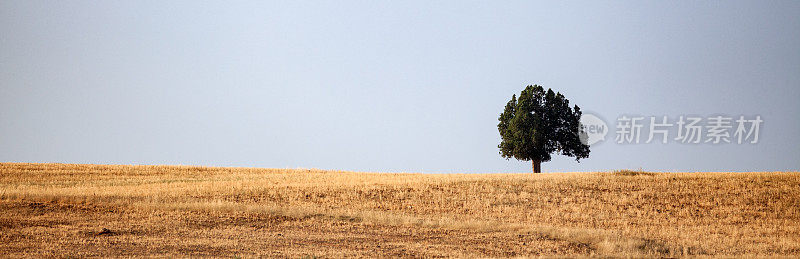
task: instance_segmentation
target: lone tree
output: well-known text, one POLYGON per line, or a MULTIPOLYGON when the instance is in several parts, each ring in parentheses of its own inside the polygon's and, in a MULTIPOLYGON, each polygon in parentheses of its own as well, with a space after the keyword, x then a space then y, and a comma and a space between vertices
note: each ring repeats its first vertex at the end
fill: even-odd
POLYGON ((507 159, 512 158, 525 161, 532 161, 533 173, 541 173, 541 162, 551 161, 551 154, 555 152, 568 156, 575 157, 578 162, 582 158, 587 158, 590 152, 589 146, 581 142, 581 134, 586 134, 581 131, 580 118, 582 114, 577 104, 573 108, 569 108, 569 102, 561 93, 554 93, 550 88, 545 92, 542 86, 536 85, 528 85, 520 94, 519 99, 514 94, 511 99, 506 105, 504 111, 500 114, 498 128, 502 141, 498 146, 501 156, 507 159))

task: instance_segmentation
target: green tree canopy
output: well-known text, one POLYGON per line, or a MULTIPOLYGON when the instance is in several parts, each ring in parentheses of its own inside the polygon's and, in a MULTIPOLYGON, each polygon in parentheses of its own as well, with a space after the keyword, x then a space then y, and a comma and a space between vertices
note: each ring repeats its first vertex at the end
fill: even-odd
POLYGON ((577 162, 582 158, 587 158, 589 154, 589 146, 581 142, 580 134, 583 134, 581 129, 580 118, 582 114, 579 107, 570 108, 568 100, 560 93, 556 93, 549 89, 545 92, 542 86, 536 85, 528 85, 520 94, 518 99, 515 94, 506 105, 504 111, 500 114, 498 128, 502 141, 498 146, 501 156, 507 159, 514 158, 525 161, 532 161, 533 171, 537 173, 541 172, 540 163, 550 161, 552 153, 559 153, 563 155, 575 157, 577 162))

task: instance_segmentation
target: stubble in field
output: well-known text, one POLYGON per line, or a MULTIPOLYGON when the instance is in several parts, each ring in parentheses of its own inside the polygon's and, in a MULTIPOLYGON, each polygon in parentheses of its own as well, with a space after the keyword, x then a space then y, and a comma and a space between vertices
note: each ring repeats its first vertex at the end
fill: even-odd
POLYGON ((651 256, 714 255, 738 256, 771 255, 800 256, 800 176, 798 172, 746 173, 647 173, 641 172, 522 174, 444 174, 363 173, 296 169, 220 168, 181 166, 121 166, 1 163, 0 168, 0 253, 11 256, 207 255, 226 256, 329 256, 333 257, 412 256, 510 257, 515 256, 651 256))

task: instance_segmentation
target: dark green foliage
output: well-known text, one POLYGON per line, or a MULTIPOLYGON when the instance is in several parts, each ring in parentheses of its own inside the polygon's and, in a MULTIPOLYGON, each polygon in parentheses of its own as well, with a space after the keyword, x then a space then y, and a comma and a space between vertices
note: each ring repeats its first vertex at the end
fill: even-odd
POLYGON ((551 153, 557 153, 573 157, 578 161, 582 158, 587 158, 589 154, 589 146, 584 144, 580 140, 580 118, 582 114, 579 107, 570 108, 568 100, 561 93, 556 93, 549 89, 545 92, 542 86, 530 85, 520 93, 519 99, 514 95, 500 115, 498 127, 502 140, 498 146, 501 154, 505 159, 514 158, 522 161, 534 161, 534 171, 537 171, 538 163, 551 160, 551 153))

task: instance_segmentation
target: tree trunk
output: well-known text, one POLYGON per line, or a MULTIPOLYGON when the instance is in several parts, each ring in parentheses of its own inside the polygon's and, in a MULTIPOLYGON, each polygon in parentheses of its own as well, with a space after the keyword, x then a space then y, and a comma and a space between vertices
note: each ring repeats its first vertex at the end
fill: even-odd
POLYGON ((541 173, 541 161, 537 160, 534 160, 532 161, 533 173, 541 173))

